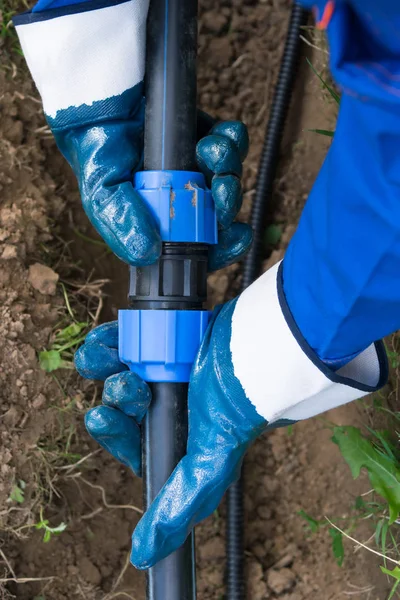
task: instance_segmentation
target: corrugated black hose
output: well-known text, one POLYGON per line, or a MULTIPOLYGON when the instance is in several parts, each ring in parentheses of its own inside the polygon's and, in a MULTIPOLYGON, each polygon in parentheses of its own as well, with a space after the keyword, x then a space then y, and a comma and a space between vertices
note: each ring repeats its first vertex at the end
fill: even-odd
MULTIPOLYGON (((292 9, 288 32, 277 83, 272 104, 259 166, 255 197, 252 205, 251 222, 254 234, 253 244, 245 259, 242 283, 242 290, 248 287, 259 274, 262 257, 263 236, 265 224, 266 208, 271 196, 279 158, 279 153, 282 136, 295 80, 300 52, 300 29, 306 24, 308 17, 308 11, 295 3, 292 9)), ((241 478, 238 482, 232 485, 227 492, 227 565, 226 570, 227 600, 245 600, 246 596, 244 568, 244 521, 243 482, 241 478)))

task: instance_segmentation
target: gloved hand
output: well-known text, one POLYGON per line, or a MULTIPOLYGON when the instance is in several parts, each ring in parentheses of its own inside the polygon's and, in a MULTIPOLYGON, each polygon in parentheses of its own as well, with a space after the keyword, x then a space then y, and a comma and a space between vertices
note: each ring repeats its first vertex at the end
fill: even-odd
MULTIPOLYGON (((239 477, 243 457, 251 442, 268 427, 279 427, 309 417, 379 389, 387 379, 387 367, 382 342, 372 345, 339 370, 334 371, 321 361, 309 346, 294 321, 283 292, 282 269, 275 266, 263 275, 238 297, 215 310, 192 369, 188 396, 189 428, 187 452, 137 526, 132 539, 132 562, 138 569, 146 569, 179 547, 196 524, 214 511, 229 485, 239 477)), ((104 324, 89 333, 84 344, 76 353, 75 362, 78 371, 83 377, 105 380, 102 405, 89 410, 85 419, 86 426, 92 437, 118 459, 139 475, 141 467, 141 454, 139 425, 151 401, 150 388, 118 360, 118 323, 104 324)))
MULTIPOLYGON (((116 255, 126 262, 135 265, 151 264, 157 260, 161 251, 161 241, 156 224, 142 199, 132 185, 132 173, 140 167, 143 150, 143 98, 139 97, 135 115, 127 121, 95 123, 65 131, 54 131, 57 144, 71 165, 77 178, 85 211, 92 223, 116 255)), ((246 224, 232 222, 241 206, 242 194, 240 179, 242 172, 242 163, 248 152, 248 136, 246 127, 240 122, 228 122, 215 125, 208 136, 200 140, 197 149, 198 164, 212 190, 219 225, 219 244, 209 249, 209 269, 216 270, 236 261, 248 248, 252 239, 251 228, 246 224)))
MULTIPOLYGON (((156 499, 138 524, 133 535, 131 561, 138 569, 146 569, 179 547, 195 525, 215 510, 229 485, 239 477, 243 457, 250 444, 268 425, 246 397, 240 384, 234 376, 229 345, 232 315, 237 299, 215 310, 192 371, 188 397, 189 419, 189 435, 187 452, 156 499)), ((118 360, 118 322, 112 322, 100 326, 88 334, 85 343, 76 353, 75 362, 77 370, 83 377, 105 380, 102 405, 89 410, 85 418, 86 429, 96 441, 137 475, 141 474, 141 440, 139 426, 151 401, 151 393, 147 384, 118 360)))
MULTIPOLYGON (((63 6, 66 0, 42 0, 34 9, 15 17, 14 22, 26 60, 42 97, 45 115, 59 147, 71 166, 77 178, 84 208, 91 222, 116 255, 129 264, 140 266, 156 262, 161 250, 161 241, 154 219, 132 184, 133 173, 141 168, 143 151, 144 108, 143 85, 146 43, 146 22, 149 0, 138 0, 73 3, 63 6)), ((246 225, 232 222, 240 207, 242 197, 240 181, 242 162, 248 150, 247 128, 237 122, 216 125, 209 136, 200 141, 198 149, 199 166, 211 185, 220 225, 219 244, 210 250, 209 261, 210 269, 218 269, 238 259, 251 243, 251 229, 246 225)))

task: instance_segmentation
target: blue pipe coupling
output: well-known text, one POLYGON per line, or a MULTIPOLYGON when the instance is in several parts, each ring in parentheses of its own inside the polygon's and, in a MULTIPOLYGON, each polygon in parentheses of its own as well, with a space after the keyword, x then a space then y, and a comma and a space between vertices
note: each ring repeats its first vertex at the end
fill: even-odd
POLYGON ((119 310, 119 359, 147 382, 188 382, 192 366, 210 319, 211 311, 179 310, 119 310))
MULTIPOLYGON (((188 310, 183 306, 183 310, 145 309, 131 309, 119 311, 119 356, 121 361, 148 382, 188 382, 192 366, 209 321, 211 313, 203 310, 188 310)), ((215 208, 211 192, 207 187, 203 173, 182 171, 144 171, 135 174, 134 185, 158 224, 162 241, 191 244, 217 244, 218 231, 215 208)), ((190 288, 193 281, 197 282, 199 275, 196 264, 189 256, 182 258, 183 267, 178 273, 164 268, 161 273, 156 269, 149 271, 149 277, 155 278, 154 286, 149 288, 157 290, 157 297, 145 296, 149 303, 153 300, 159 301, 160 289, 164 290, 164 277, 171 277, 170 285, 165 288, 173 292, 165 294, 164 300, 174 301, 178 287, 182 296, 190 288), (174 279, 181 278, 181 286, 172 285, 174 279)), ((144 268, 137 268, 136 281, 143 281, 144 268)), ((163 262, 167 265, 171 262, 166 255, 163 262)))

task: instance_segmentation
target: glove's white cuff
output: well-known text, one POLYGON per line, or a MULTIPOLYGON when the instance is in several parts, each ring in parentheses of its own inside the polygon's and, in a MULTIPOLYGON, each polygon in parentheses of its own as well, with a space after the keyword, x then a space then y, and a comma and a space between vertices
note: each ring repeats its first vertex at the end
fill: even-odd
POLYGON ((132 89, 143 81, 145 68, 146 24, 149 0, 95 0, 36 13, 30 12, 21 14, 13 19, 28 66, 42 98, 44 109, 49 122, 68 110, 67 117, 62 120, 65 126, 77 107, 89 109, 94 106, 97 114, 114 112, 117 118, 121 112, 121 95, 127 96, 132 89))
POLYGON ((337 372, 321 361, 305 340, 292 317, 282 289, 282 262, 264 274, 243 293, 238 300, 232 318, 232 330, 230 346, 234 373, 239 380, 246 395, 261 416, 271 423, 281 420, 295 421, 307 418, 359 398, 380 388, 387 380, 388 371, 386 355, 382 341, 373 344, 337 372))

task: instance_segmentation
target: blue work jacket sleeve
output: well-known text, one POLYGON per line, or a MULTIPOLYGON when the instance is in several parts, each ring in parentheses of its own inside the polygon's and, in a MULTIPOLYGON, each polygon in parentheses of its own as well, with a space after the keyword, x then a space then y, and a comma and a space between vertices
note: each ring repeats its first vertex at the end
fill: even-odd
POLYGON ((332 73, 342 92, 337 126, 332 145, 306 204, 297 230, 290 244, 283 263, 283 287, 287 303, 295 322, 310 346, 326 364, 343 365, 373 342, 400 328, 400 36, 400 4, 394 0, 354 0, 346 2, 320 2, 315 10, 317 20, 328 29, 332 73))
POLYGON ((92 4, 95 4, 96 0, 38 0, 32 9, 33 13, 47 10, 52 9, 84 3, 92 2, 92 4))

